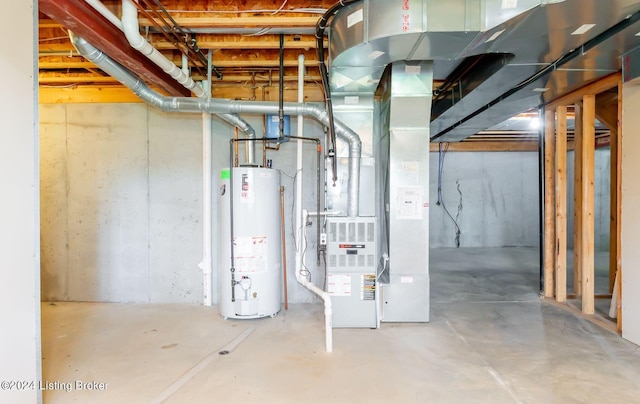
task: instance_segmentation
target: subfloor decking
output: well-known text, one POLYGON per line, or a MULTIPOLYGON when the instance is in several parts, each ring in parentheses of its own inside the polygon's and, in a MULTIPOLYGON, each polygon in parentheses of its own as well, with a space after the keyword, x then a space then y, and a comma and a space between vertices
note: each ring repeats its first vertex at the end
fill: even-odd
POLYGON ((383 324, 380 329, 334 329, 334 353, 325 353, 322 304, 292 305, 276 317, 250 321, 222 320, 216 309, 189 305, 148 305, 85 303, 42 303, 43 379, 55 388, 43 392, 45 403, 145 403, 166 399, 167 403, 561 403, 583 402, 640 403, 640 348, 589 322, 540 300, 538 290, 538 253, 536 249, 508 248, 500 249, 432 249, 432 322, 424 324, 383 324), (75 390, 75 381, 105 383, 106 390, 75 390))

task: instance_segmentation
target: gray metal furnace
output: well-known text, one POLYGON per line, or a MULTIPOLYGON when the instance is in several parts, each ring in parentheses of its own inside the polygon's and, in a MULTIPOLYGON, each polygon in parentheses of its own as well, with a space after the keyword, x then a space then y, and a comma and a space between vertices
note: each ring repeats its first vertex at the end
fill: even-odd
POLYGON ((327 222, 327 291, 331 297, 333 308, 333 327, 362 327, 377 328, 379 324, 377 312, 378 290, 376 268, 376 233, 375 218, 371 217, 328 217, 327 222))

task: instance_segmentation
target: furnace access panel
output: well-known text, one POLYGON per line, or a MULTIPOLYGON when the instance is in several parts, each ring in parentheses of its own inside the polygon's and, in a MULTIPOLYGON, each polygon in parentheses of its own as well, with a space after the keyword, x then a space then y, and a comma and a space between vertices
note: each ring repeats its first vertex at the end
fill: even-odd
POLYGON ((365 217, 349 218, 343 217, 328 217, 327 222, 327 291, 331 297, 333 308, 333 327, 356 327, 377 328, 379 324, 377 312, 378 287, 376 277, 376 254, 375 217, 365 217))

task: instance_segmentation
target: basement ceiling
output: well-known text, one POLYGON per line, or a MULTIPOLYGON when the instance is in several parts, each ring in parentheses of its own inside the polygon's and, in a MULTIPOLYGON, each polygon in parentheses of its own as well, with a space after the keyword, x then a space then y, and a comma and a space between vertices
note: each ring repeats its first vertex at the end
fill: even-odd
MULTIPOLYGON (((164 0, 159 2, 179 26, 187 33, 205 56, 211 49, 213 66, 222 74, 222 79, 212 78, 212 97, 251 100, 278 100, 278 82, 280 34, 284 34, 284 67, 285 97, 292 102, 296 99, 298 55, 304 54, 306 70, 305 83, 307 101, 323 101, 321 82, 316 51, 315 25, 326 9, 335 4, 335 0, 270 0, 218 1, 164 0)), ((39 78, 41 86, 70 87, 104 87, 120 86, 116 81, 79 56, 69 41, 67 30, 63 25, 41 12, 39 22, 39 78)), ((155 26, 153 21, 140 13, 140 25, 144 36, 159 50, 178 65, 182 64, 181 53, 171 41, 155 26)), ((104 0, 103 4, 116 15, 121 15, 121 1, 104 0)), ((198 71, 196 63, 190 61, 194 79, 199 80, 206 78, 206 69, 198 71)), ((158 8, 153 0, 139 1, 158 8)), ((91 8, 83 0, 75 2, 84 7, 91 8)), ((68 0, 60 0, 55 3, 64 3, 68 0)))
MULTIPOLYGON (((640 44, 640 37, 635 35, 640 29, 637 23, 574 61, 529 85, 527 91, 510 95, 509 102, 501 102, 465 125, 457 124, 502 93, 563 55, 562 49, 570 50, 598 35, 640 8, 639 2, 632 0, 557 0, 540 2, 532 0, 450 0, 446 5, 452 9, 444 14, 454 20, 457 8, 483 5, 507 12, 515 4, 521 14, 493 21, 494 14, 484 16, 485 27, 465 27, 454 39, 439 46, 442 53, 435 62, 434 89, 439 88, 458 71, 468 69, 480 72, 478 78, 470 74, 467 82, 475 85, 455 108, 444 109, 431 125, 434 134, 453 124, 457 128, 439 141, 459 140, 489 128, 484 134, 508 132, 529 140, 538 132, 534 126, 522 127, 517 120, 502 121, 561 94, 620 70, 620 54, 640 44), (584 34, 576 35, 572 32, 591 20, 598 24, 584 34), (451 48, 473 40, 460 55, 451 48), (539 48, 548 51, 537 61, 537 53, 525 51, 539 48), (521 76, 510 74, 514 70, 530 72, 521 76)), ((216 98, 276 101, 278 97, 281 34, 284 47, 284 96, 286 101, 295 101, 297 97, 298 55, 305 55, 305 101, 323 102, 322 82, 318 65, 315 25, 324 12, 335 4, 336 0, 245 0, 241 1, 173 0, 137 0, 142 36, 180 67, 183 63, 182 49, 190 49, 189 67, 195 80, 206 79, 206 60, 210 54, 214 73, 212 77, 212 96, 216 98)), ((101 31, 101 26, 111 24, 95 12, 89 0, 40 0, 38 59, 40 86, 65 89, 93 89, 100 91, 123 88, 118 82, 79 55, 69 41, 67 29, 78 30, 77 23, 63 16, 85 13, 94 17, 85 18, 86 29, 101 31)), ((180 86, 162 85, 161 70, 154 81, 147 74, 142 77, 166 95, 186 95, 180 86)), ((445 3, 434 0, 406 0, 407 4, 441 12, 445 3)), ((102 4, 116 16, 121 16, 121 1, 103 0, 102 4)), ((124 45, 115 45, 116 50, 130 56, 141 57, 125 40, 124 45)), ((392 54, 407 46, 401 42, 384 50, 392 54)), ((428 30, 417 39, 441 36, 428 30)), ((372 60, 367 46, 357 48, 367 51, 362 61, 372 60)), ((336 61, 348 66, 358 57, 336 61)), ((127 67, 135 71, 139 63, 132 61, 127 67)), ((407 48, 420 51, 420 47, 411 45, 407 48)), ((458 79, 460 88, 467 83, 458 79)), ((116 29, 114 35, 125 36, 116 29)), ((325 49, 326 59, 331 59, 325 49)))

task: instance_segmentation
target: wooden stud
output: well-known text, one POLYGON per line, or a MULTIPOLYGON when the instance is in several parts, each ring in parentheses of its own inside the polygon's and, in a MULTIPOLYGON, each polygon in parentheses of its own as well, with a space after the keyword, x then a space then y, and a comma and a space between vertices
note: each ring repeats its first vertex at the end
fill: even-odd
MULTIPOLYGON (((623 92, 623 83, 621 77, 618 84, 618 127, 616 139, 616 161, 615 172, 617 173, 615 183, 611 183, 611 187, 616 189, 616 198, 610 202, 613 206, 615 203, 615 214, 616 220, 614 233, 615 235, 615 248, 610 247, 610 255, 615 256, 616 280, 618 289, 616 312, 617 310, 617 322, 616 326, 617 332, 621 334, 623 327, 622 304, 622 284, 623 272, 621 264, 621 228, 622 206, 622 140, 623 132, 622 128, 623 92)), ((610 148, 613 152, 613 143, 610 148)))
POLYGON ((546 110, 545 115, 545 135, 544 139, 545 161, 544 211, 544 293, 545 297, 551 298, 554 294, 555 243, 555 196, 554 178, 555 176, 554 164, 555 154, 555 144, 554 140, 555 130, 555 110, 546 110))
POLYGON ((582 184, 583 180, 582 167, 582 152, 581 154, 583 135, 583 105, 581 101, 574 105, 575 113, 574 155, 574 260, 573 264, 574 274, 574 285, 573 289, 574 293, 580 296, 582 292, 581 287, 582 282, 581 263, 582 257, 581 253, 582 233, 582 217, 580 213, 580 208, 583 202, 582 184))
POLYGON ((618 168, 618 161, 620 157, 618 153, 618 146, 620 133, 617 129, 611 131, 610 138, 610 227, 609 271, 609 292, 612 293, 614 289, 615 278, 618 267, 618 256, 617 252, 619 243, 618 223, 620 216, 618 209, 618 200, 620 196, 617 185, 619 173, 618 168))
POLYGON ((582 227, 581 254, 582 292, 582 313, 590 315, 595 314, 594 293, 594 260, 595 256, 594 251, 595 232, 594 211, 595 157, 595 95, 584 95, 583 100, 583 131, 581 152, 582 156, 582 170, 583 178, 582 185, 583 201, 580 209, 581 213, 582 227))
POLYGON ((556 218, 555 222, 556 228, 556 299, 559 302, 566 302, 567 290, 567 171, 567 106, 559 106, 557 110, 556 153, 556 218))

